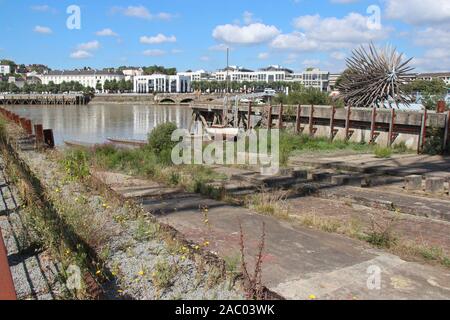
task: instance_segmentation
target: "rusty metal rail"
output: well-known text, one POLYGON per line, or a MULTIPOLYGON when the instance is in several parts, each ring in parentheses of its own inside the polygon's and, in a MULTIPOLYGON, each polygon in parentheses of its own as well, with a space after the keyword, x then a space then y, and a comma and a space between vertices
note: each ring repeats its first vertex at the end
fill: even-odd
POLYGON ((1 230, 0 231, 0 300, 16 300, 17 298, 14 285, 13 280, 9 266, 7 255, 6 247, 5 247, 1 230))

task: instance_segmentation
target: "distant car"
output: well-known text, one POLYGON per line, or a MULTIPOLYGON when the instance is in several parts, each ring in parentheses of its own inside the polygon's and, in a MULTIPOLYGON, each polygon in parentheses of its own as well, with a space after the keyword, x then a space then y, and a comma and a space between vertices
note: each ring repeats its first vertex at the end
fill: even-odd
POLYGON ((264 93, 270 95, 275 95, 276 93, 276 91, 270 88, 268 88, 264 90, 264 93))

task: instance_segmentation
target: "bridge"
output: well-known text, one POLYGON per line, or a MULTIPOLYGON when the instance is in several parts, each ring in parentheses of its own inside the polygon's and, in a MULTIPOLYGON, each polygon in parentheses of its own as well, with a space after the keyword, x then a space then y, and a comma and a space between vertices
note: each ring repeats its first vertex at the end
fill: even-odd
POLYGON ((83 94, 5 94, 0 96, 0 105, 83 105, 89 103, 89 98, 83 94))

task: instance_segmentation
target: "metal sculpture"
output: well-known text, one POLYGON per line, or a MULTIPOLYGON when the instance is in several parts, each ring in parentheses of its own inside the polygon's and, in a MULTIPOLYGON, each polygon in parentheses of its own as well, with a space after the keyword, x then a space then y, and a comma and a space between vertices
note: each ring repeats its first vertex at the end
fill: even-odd
POLYGON ((339 84, 337 86, 345 103, 353 107, 373 107, 371 106, 385 107, 386 101, 391 107, 391 103, 400 104, 409 105, 410 101, 409 97, 403 92, 402 88, 405 83, 407 74, 414 69, 409 64, 412 58, 405 61, 402 54, 397 52, 397 50, 391 46, 387 46, 383 49, 379 50, 371 43, 368 48, 362 46, 354 50, 351 57, 346 59, 347 65, 347 69, 341 77, 339 84))

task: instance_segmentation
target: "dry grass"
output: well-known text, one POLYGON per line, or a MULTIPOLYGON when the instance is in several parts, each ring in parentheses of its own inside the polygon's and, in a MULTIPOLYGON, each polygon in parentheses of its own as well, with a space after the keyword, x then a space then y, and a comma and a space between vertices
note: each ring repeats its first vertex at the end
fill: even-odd
POLYGON ((251 209, 255 210, 259 213, 270 216, 287 219, 289 216, 290 208, 287 202, 288 192, 286 191, 272 191, 268 192, 263 187, 260 191, 248 198, 247 202, 247 206, 251 209))

